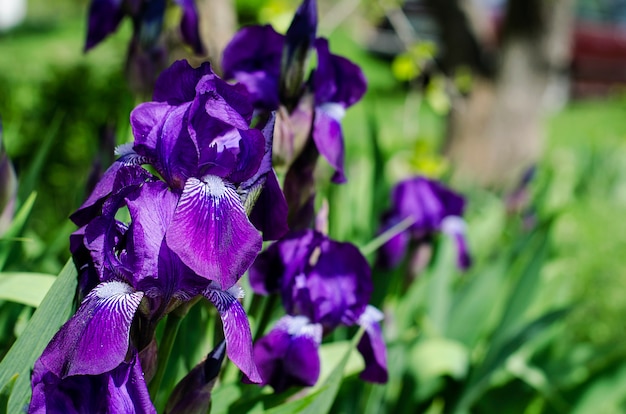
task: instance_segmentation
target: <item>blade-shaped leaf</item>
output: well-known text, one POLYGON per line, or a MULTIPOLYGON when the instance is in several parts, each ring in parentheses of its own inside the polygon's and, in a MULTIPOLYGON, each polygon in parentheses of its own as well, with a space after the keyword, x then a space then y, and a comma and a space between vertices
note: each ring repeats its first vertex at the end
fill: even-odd
POLYGON ((37 310, 36 310, 27 326, 0 363, 0 388, 2 388, 17 374, 17 378, 8 402, 8 412, 13 413, 22 412, 31 397, 30 379, 30 373, 35 361, 39 357, 50 340, 59 328, 69 317, 73 309, 73 300, 77 282, 77 274, 73 262, 69 260, 37 310))
POLYGON ((17 272, 7 273, 0 273, 0 299, 15 302, 34 307, 38 307, 45 296, 55 281, 57 277, 49 274, 31 273, 21 273, 17 272))
POLYGON ((502 367, 508 358, 521 348, 520 347, 548 329, 552 324, 561 319, 569 312, 569 309, 558 309, 547 313, 536 319, 515 332, 500 346, 492 346, 486 356, 483 364, 476 369, 469 379, 468 384, 457 407, 457 412, 468 412, 469 409, 485 391, 488 387, 493 374, 498 368, 502 367))
POLYGON ((8 259, 13 248, 12 243, 16 243, 14 239, 21 235, 22 231, 31 211, 36 198, 36 193, 31 193, 25 202, 24 202, 15 216, 11 225, 6 232, 5 232, 0 240, 0 270, 3 269, 8 259))
POLYGON ((52 148, 60 128, 65 114, 59 110, 53 118, 41 143, 33 158, 33 160, 24 173, 20 175, 18 194, 18 200, 20 201, 25 200, 27 196, 33 192, 37 185, 39 178, 44 167, 49 153, 52 148))

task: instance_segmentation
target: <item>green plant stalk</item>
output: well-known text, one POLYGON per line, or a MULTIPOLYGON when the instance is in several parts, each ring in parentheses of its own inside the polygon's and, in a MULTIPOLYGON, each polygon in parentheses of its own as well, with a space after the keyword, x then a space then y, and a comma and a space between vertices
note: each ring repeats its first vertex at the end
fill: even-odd
POLYGON ((259 321, 255 332, 254 339, 255 343, 263 334, 267 327, 269 323, 276 303, 278 299, 278 295, 272 293, 267 299, 262 310, 258 320, 259 321))
POLYGON ((366 256, 374 252, 394 237, 410 227, 415 221, 414 217, 410 216, 403 220, 382 233, 366 245, 360 248, 361 253, 366 256))
POLYGON ((149 392, 153 401, 156 401, 157 395, 164 377, 167 365, 175 340, 179 328, 183 317, 178 315, 175 313, 171 313, 167 316, 166 325, 159 346, 157 359, 158 363, 157 371, 149 386, 149 392))

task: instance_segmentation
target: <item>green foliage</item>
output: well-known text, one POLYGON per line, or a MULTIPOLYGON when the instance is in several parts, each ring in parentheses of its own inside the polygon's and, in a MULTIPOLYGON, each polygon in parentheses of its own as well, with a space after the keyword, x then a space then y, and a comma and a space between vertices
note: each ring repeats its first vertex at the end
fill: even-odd
MULTIPOLYGON (((35 361, 41 354, 47 344, 60 327, 69 317, 73 310, 73 300, 77 282, 77 274, 73 261, 68 261, 43 301, 31 318, 26 328, 0 363, 0 389, 4 389, 11 381, 15 383, 10 386, 11 390, 7 406, 7 412, 12 413, 20 412, 27 405, 30 398, 30 373, 35 361)), ((25 289, 30 287, 24 285, 25 289)))
MULTIPOLYGON (((240 382, 240 373, 229 363, 214 390, 212 413, 252 412, 457 413, 547 413, 626 412, 626 331, 624 324, 626 281, 622 253, 626 248, 626 163, 626 125, 623 121, 624 97, 606 101, 574 103, 547 121, 548 145, 530 192, 531 202, 525 216, 509 212, 500 195, 476 189, 461 189, 469 195, 468 232, 475 265, 464 275, 456 269, 452 243, 444 235, 434 241, 432 262, 421 272, 375 270, 373 303, 385 312, 383 327, 389 348, 389 384, 383 385, 364 384, 355 377, 363 365, 354 348, 360 334, 346 328, 322 344, 322 377, 316 388, 291 390, 281 395, 240 382)), ((77 272, 71 262, 53 279, 67 256, 68 235, 75 229, 66 217, 81 203, 92 162, 99 154, 99 127, 112 124, 120 144, 128 138, 128 114, 133 103, 121 74, 127 26, 88 56, 82 56, 83 16, 66 0, 62 6, 73 10, 63 22, 26 26, 1 38, 0 55, 13 57, 0 61, 0 113, 4 120, 6 149, 16 166, 19 178, 18 208, 11 227, 0 241, 0 413, 20 412, 28 401, 30 370, 50 338, 72 313, 77 272)), ((342 29, 331 38, 331 49, 360 63, 370 85, 364 102, 348 111, 344 121, 348 184, 323 188, 320 196, 330 203, 330 233, 334 238, 358 244, 374 264, 379 218, 389 203, 389 190, 398 179, 417 172, 444 178, 448 165, 439 155, 450 102, 445 90, 450 80, 435 76, 424 93, 409 92, 401 81, 414 81, 434 51, 427 44, 400 57, 393 65, 372 58, 342 29)), ((212 307, 201 302, 182 320, 155 405, 163 408, 168 391, 221 340, 221 323, 212 307)), ((257 3, 237 1, 247 20, 280 19, 283 8, 292 10, 292 2, 257 3)), ((267 300, 265 308, 253 299, 247 305, 253 312, 252 332, 263 331, 276 315, 277 304, 267 300)), ((462 94, 471 87, 471 75, 461 70, 452 81, 462 94)), ((319 176, 330 177, 330 169, 321 161, 319 176)), ((165 327, 159 326, 156 337, 162 341, 165 327)))

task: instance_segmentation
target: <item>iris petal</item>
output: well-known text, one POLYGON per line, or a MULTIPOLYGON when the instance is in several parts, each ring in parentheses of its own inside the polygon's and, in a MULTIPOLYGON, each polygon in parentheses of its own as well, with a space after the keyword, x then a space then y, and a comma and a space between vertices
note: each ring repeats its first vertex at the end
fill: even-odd
POLYGON ((147 102, 139 105, 130 113, 130 120, 132 132, 135 139, 134 144, 134 150, 145 156, 155 159, 157 158, 157 141, 165 119, 166 115, 175 108, 163 102, 147 102))
POLYGON ((471 258, 466 238, 466 225, 464 220, 458 216, 447 216, 442 222, 442 232, 453 238, 457 248, 457 265, 462 270, 467 270, 471 265, 471 258))
POLYGON ((227 348, 227 354, 229 358, 246 376, 251 382, 258 383, 262 381, 253 358, 252 337, 247 315, 238 300, 243 294, 240 288, 234 287, 226 291, 216 288, 209 287, 205 290, 204 295, 208 300, 212 302, 217 309, 222 321, 227 348))
POLYGON ((117 281, 103 282, 87 295, 76 313, 60 330, 50 342, 40 358, 41 363, 50 371, 59 377, 64 378, 74 375, 96 375, 112 370, 123 362, 129 349, 129 334, 133 317, 143 297, 143 292, 135 292, 131 286, 123 282, 117 281))
POLYGON ((240 199, 232 186, 217 176, 208 176, 201 180, 194 178, 188 179, 166 235, 167 244, 181 259, 184 263, 201 276, 218 282, 221 288, 226 289, 234 285, 253 262, 262 245, 262 238, 247 217, 240 199))
POLYGON ((136 351, 129 363, 123 362, 112 371, 97 375, 80 375, 67 377, 62 379, 52 373, 39 360, 35 364, 32 381, 33 395, 29 408, 29 414, 62 413, 67 414, 90 413, 116 413, 157 414, 150 399, 136 351))
POLYGON ((357 347, 364 359, 366 367, 360 374, 360 378, 367 381, 379 383, 386 383, 388 378, 387 365, 387 354, 386 347, 379 322, 382 318, 382 313, 377 309, 369 305, 359 319, 359 324, 364 327, 365 333, 361 339, 357 347))
POLYGON ((196 95, 196 85, 203 76, 213 73, 210 65, 207 61, 197 68, 192 68, 190 64, 185 60, 178 60, 160 74, 154 89, 153 100, 159 102, 166 102, 170 105, 179 105, 183 103, 193 101, 196 95))
POLYGON ((338 184, 346 182, 346 178, 344 174, 344 146, 340 120, 345 110, 339 104, 325 104, 315 109, 315 114, 313 134, 313 138, 319 151, 329 163, 336 171, 332 181, 338 184))
POLYGON ((132 237, 129 241, 128 254, 133 263, 133 267, 137 272, 141 273, 136 280, 148 275, 156 275, 158 271, 159 252, 167 229, 171 221, 179 198, 168 189, 165 183, 160 182, 147 183, 131 198, 127 198, 127 204, 132 220, 131 231, 132 237))
POLYGON ((255 344, 254 351, 255 359, 263 380, 262 384, 270 384, 278 393, 293 385, 310 386, 315 385, 320 373, 320 362, 318 350, 322 334, 322 327, 318 324, 311 324, 307 318, 302 316, 287 316, 280 319, 273 330, 255 344))

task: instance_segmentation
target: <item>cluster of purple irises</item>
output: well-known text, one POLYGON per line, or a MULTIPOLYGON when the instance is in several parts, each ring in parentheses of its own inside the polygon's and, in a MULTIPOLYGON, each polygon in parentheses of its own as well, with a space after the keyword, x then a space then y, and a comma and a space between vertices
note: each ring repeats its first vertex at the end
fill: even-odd
MULTIPOLYGON (((223 68, 229 83, 216 76, 208 62, 197 68, 178 60, 158 77, 152 101, 138 105, 129 116, 135 141, 117 148, 119 157, 106 172, 84 204, 70 217, 79 228, 71 237, 71 250, 79 272, 80 307, 50 342, 34 366, 30 412, 155 412, 147 387, 155 371, 156 326, 166 315, 183 310, 198 300, 211 301, 222 319, 227 356, 243 373, 247 382, 269 384, 278 392, 292 385, 314 385, 320 375, 319 349, 323 337, 341 325, 365 328, 358 347, 366 362, 361 378, 378 383, 387 381, 386 347, 379 323, 384 315, 369 304, 373 288, 370 265, 355 246, 333 240, 312 227, 314 191, 313 169, 320 153, 335 170, 334 182, 344 182, 341 117, 364 93, 367 85, 359 68, 344 58, 331 54, 326 39, 316 38, 317 14, 315 0, 303 1, 286 35, 280 35, 269 26, 243 28, 224 51, 223 68), (244 294, 238 282, 247 270, 253 291, 260 295, 276 294, 281 298, 286 313, 267 334, 253 345, 249 320, 239 300, 244 294), (282 191, 273 167, 278 161, 287 167, 282 191), (307 74, 309 54, 317 52, 317 67, 307 74), (277 240, 261 253, 263 240, 277 240)), ((457 217, 463 214, 463 199, 436 183, 420 179, 403 183, 396 190, 393 207, 384 226, 413 216, 413 225, 390 240, 381 251, 387 264, 396 265, 408 239, 451 228, 465 253, 457 217)), ((117 2, 93 0, 89 30, 100 31, 93 13, 117 2)), ((198 18, 184 14, 190 22, 198 18)), ((468 262, 463 252, 461 262, 468 262)))

